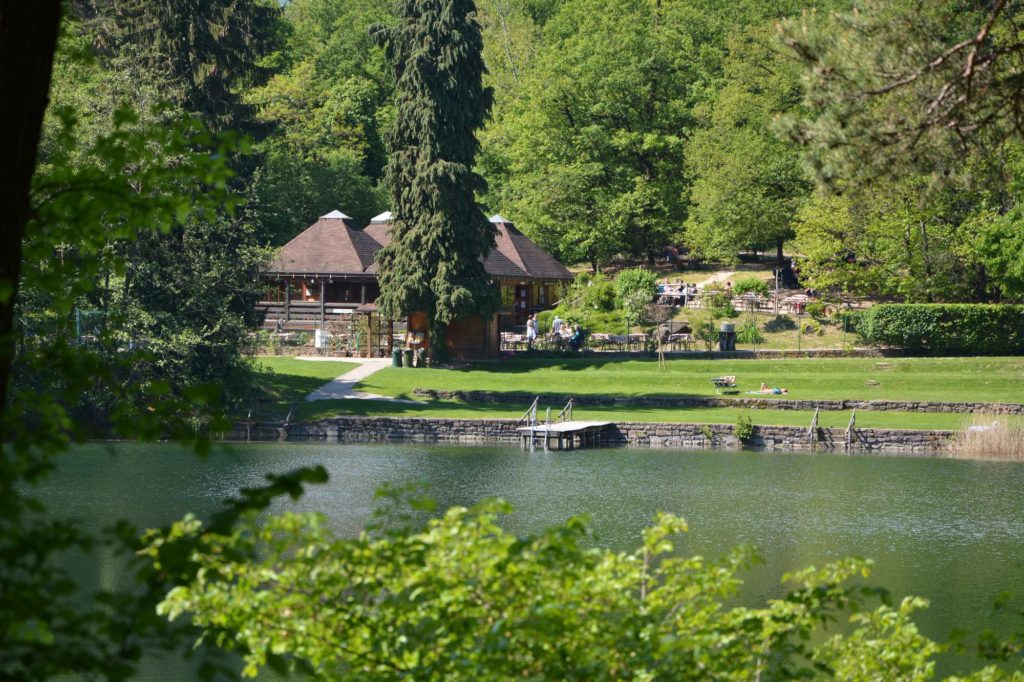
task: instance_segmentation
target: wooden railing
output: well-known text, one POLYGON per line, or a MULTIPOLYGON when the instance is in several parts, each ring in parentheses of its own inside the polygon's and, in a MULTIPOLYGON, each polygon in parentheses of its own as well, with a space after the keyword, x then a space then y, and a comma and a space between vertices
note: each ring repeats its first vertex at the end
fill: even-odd
POLYGON ((335 310, 353 311, 359 304, 350 302, 291 301, 287 302, 260 301, 256 303, 257 310, 264 313, 264 326, 273 328, 280 321, 281 325, 296 326, 315 328, 318 322, 321 326, 327 322, 339 320, 348 315, 355 314, 350 312, 340 313, 335 310))

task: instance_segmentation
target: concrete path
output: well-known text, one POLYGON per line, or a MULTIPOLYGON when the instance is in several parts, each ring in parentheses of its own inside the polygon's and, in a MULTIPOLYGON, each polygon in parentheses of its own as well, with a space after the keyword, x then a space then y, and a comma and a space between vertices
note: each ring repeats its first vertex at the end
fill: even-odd
MULTIPOLYGON (((356 399, 379 400, 413 404, 424 404, 419 401, 402 399, 354 391, 354 385, 378 371, 391 365, 391 360, 386 358, 331 358, 329 359, 359 363, 358 367, 354 368, 307 395, 304 400, 309 401, 344 399, 356 399)), ((319 360, 323 359, 318 357, 302 358, 298 359, 319 360)))

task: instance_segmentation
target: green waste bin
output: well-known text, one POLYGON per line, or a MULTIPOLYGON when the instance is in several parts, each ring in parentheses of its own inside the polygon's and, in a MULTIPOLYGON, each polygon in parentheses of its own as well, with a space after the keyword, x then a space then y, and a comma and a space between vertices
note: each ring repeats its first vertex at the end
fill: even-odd
POLYGON ((402 348, 395 347, 392 351, 392 367, 402 367, 402 348))
POLYGON ((416 350, 416 366, 421 368, 426 366, 426 350, 422 348, 416 350))
POLYGON ((412 349, 406 349, 402 351, 402 366, 407 368, 412 367, 413 363, 413 353, 412 349))

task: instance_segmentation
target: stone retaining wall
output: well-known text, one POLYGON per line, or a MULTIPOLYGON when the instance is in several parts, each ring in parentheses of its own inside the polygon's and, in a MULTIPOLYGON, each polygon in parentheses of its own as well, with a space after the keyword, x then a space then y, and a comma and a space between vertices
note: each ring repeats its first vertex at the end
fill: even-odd
MULTIPOLYGON (((543 402, 561 408, 572 398, 575 405, 637 406, 677 408, 696 407, 717 407, 788 410, 810 410, 843 411, 855 409, 865 411, 886 411, 1010 415, 1024 415, 1024 404, 1011 403, 952 402, 876 400, 811 400, 729 397, 647 396, 625 397, 614 397, 601 395, 587 395, 577 396, 544 394, 541 398, 543 402)), ((428 399, 454 399, 470 402, 476 402, 529 405, 537 395, 517 392, 467 391, 443 391, 415 388, 412 393, 417 397, 428 399)))
MULTIPOLYGON (((394 442, 492 443, 519 444, 518 420, 504 419, 471 419, 368 417, 345 416, 313 422, 289 425, 236 425, 230 440, 321 440, 345 442, 394 442)), ((684 448, 740 448, 741 444, 733 434, 733 425, 673 423, 619 422, 612 425, 609 434, 609 445, 684 448)), ((854 429, 851 449, 861 451, 932 452, 945 448, 956 432, 949 431, 854 429)), ((811 449, 812 445, 806 427, 756 426, 750 447, 778 450, 811 449)), ((826 450, 845 450, 846 430, 818 428, 815 434, 814 448, 826 450)))

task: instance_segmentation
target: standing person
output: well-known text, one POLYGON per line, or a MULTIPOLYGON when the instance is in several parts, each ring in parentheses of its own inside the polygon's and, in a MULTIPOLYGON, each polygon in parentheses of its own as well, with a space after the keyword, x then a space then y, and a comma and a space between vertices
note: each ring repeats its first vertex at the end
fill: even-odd
POLYGON ((533 344, 536 340, 537 336, 537 328, 538 330, 536 315, 531 313, 527 321, 527 329, 526 331, 528 347, 532 348, 533 344))
POLYGON ((561 337, 561 329, 563 322, 559 315, 556 314, 552 322, 552 334, 556 337, 561 337))

